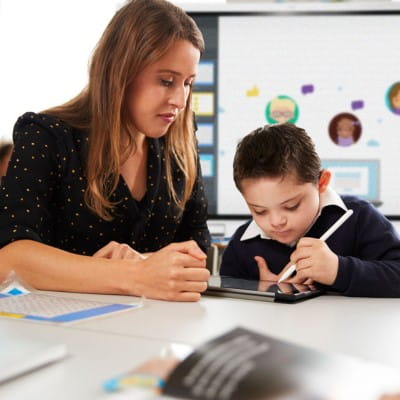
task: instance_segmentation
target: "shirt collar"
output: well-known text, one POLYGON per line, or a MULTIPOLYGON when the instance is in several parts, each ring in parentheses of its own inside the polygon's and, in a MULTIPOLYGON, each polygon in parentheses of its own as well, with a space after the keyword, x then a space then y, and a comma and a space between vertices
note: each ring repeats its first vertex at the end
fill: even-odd
MULTIPOLYGON (((320 208, 314 223, 318 218, 321 215, 322 209, 328 206, 335 206, 347 211, 347 208, 339 194, 335 192, 332 188, 328 187, 321 195, 320 208)), ((260 236, 261 239, 272 239, 266 235, 256 223, 254 220, 252 220, 242 235, 240 241, 246 240, 260 236)), ((311 228, 313 224, 309 227, 311 228)))

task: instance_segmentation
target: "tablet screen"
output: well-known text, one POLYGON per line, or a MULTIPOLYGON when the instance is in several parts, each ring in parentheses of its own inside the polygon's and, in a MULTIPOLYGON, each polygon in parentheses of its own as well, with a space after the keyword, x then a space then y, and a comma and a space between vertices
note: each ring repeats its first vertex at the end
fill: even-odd
POLYGON ((212 276, 209 281, 208 288, 205 293, 224 297, 230 297, 261 300, 268 301, 293 302, 314 297, 323 293, 323 291, 313 285, 293 284, 283 282, 280 283, 269 281, 248 280, 235 278, 227 276, 212 276))

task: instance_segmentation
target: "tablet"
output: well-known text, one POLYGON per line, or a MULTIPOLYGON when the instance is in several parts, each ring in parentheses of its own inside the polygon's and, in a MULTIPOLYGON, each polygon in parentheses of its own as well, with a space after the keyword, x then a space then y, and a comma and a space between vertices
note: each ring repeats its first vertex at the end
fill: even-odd
POLYGON ((307 285, 271 282, 269 281, 262 281, 239 279, 226 276, 211 276, 208 282, 208 287, 204 294, 209 295, 232 298, 246 299, 277 302, 291 303, 315 297, 322 294, 323 290, 318 288, 313 285, 307 285))

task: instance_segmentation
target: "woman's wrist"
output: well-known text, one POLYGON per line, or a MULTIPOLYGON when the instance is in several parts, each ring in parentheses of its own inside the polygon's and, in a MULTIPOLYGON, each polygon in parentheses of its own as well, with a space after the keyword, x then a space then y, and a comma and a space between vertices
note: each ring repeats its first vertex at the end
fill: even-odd
POLYGON ((143 295, 140 282, 144 273, 144 264, 145 260, 139 259, 128 259, 123 260, 111 260, 117 264, 117 271, 111 275, 111 279, 114 280, 115 290, 118 293, 124 295, 139 296, 143 295))

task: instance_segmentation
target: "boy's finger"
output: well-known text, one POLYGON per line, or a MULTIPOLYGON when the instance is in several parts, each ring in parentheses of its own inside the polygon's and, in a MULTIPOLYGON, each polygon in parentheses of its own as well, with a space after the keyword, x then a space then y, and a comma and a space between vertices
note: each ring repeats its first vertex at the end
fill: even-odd
POLYGON ((317 240, 321 240, 320 239, 308 237, 302 237, 298 242, 296 247, 297 249, 301 247, 310 247, 314 245, 317 240))
POLYGON ((284 293, 289 294, 293 293, 293 288, 290 284, 282 282, 283 283, 279 283, 278 286, 281 292, 282 291, 284 293))
POLYGON ((292 261, 289 261, 279 274, 277 275, 278 277, 278 279, 280 279, 282 275, 286 272, 286 270, 294 264, 292 261))
POLYGON ((277 276, 277 275, 271 272, 269 268, 267 263, 263 257, 259 256, 255 256, 254 258, 257 264, 259 271, 259 280, 276 280, 277 276))

